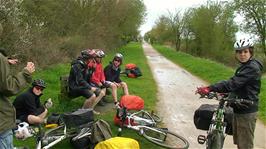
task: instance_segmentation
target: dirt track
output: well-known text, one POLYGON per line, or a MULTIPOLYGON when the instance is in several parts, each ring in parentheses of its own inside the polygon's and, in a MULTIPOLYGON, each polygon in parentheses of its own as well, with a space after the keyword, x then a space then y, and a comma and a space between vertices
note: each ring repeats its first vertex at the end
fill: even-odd
MULTIPOLYGON (((217 103, 216 101, 200 99, 194 94, 196 87, 207 85, 207 83, 192 75, 188 72, 182 68, 168 60, 161 55, 156 51, 148 44, 144 42, 143 47, 144 51, 147 58, 152 71, 154 77, 158 85, 158 95, 157 110, 162 118, 166 126, 175 132, 187 138, 190 143, 190 148, 203 148, 206 146, 197 144, 197 136, 200 134, 206 134, 206 131, 197 130, 194 125, 193 120, 193 116, 194 112, 201 104, 206 103, 217 103)), ((255 132, 255 148, 266 148, 266 127, 258 120, 255 132)), ((237 148, 232 141, 232 136, 227 136, 225 142, 224 148, 231 149, 237 148)))

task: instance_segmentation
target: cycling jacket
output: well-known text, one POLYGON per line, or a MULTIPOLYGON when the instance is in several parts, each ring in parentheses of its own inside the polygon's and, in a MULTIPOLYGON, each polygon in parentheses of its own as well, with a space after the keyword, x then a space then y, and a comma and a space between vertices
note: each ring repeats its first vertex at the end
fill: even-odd
POLYGON ((91 89, 91 87, 88 81, 91 76, 93 70, 88 69, 86 62, 81 58, 77 58, 79 59, 73 61, 71 64, 71 68, 69 76, 69 88, 72 89, 76 89, 78 88, 83 89, 91 89))
POLYGON ((118 66, 118 68, 114 68, 112 62, 109 62, 111 63, 104 68, 104 72, 106 80, 106 81, 117 82, 115 83, 120 83, 122 82, 120 78, 120 74, 121 70, 118 66))
POLYGON ((239 68, 237 68, 235 73, 234 76, 229 79, 230 80, 220 82, 209 86, 210 90, 213 91, 217 92, 226 93, 231 92, 234 96, 235 94, 235 98, 251 100, 255 103, 251 105, 249 105, 247 109, 242 109, 235 106, 235 108, 233 105, 234 112, 240 114, 250 113, 259 111, 258 110, 259 96, 261 85, 261 78, 263 66, 260 62, 254 59, 250 59, 248 62, 241 64, 239 68))

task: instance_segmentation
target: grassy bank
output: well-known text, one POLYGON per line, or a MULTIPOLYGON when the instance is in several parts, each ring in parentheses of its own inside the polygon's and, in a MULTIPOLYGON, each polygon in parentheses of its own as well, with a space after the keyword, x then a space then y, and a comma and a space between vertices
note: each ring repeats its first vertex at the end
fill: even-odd
MULTIPOLYGON (((193 74, 200 77, 201 78, 210 83, 214 83, 218 81, 225 80, 231 77, 234 73, 234 69, 225 66, 225 65, 212 61, 205 59, 194 57, 185 53, 179 52, 174 51, 173 49, 169 48, 159 45, 153 45, 155 49, 156 49, 163 55, 170 60, 184 68, 193 74)), ((260 96, 259 116, 261 120, 265 123, 266 123, 266 79, 265 74, 262 80, 262 84, 260 96)))
MULTIPOLYGON (((128 78, 122 74, 121 79, 128 84, 130 94, 134 94, 142 97, 145 101, 145 109, 151 110, 154 109, 156 102, 156 97, 157 89, 156 85, 149 68, 141 46, 139 43, 132 43, 119 50, 124 56, 124 59, 122 68, 124 68, 124 65, 128 63, 135 63, 141 68, 143 75, 142 77, 136 79, 128 78)), ((44 95, 40 98, 44 101, 50 97, 53 99, 54 105, 51 110, 50 115, 52 112, 59 113, 70 111, 72 111, 81 107, 84 101, 82 97, 69 101, 60 102, 58 99, 58 95, 60 90, 60 84, 59 77, 63 75, 69 74, 70 64, 59 64, 51 67, 45 70, 41 70, 34 74, 34 78, 40 78, 44 79, 47 83, 47 87, 44 91, 44 95)), ((151 148, 156 149, 160 147, 158 147, 147 141, 142 137, 141 137, 135 132, 127 129, 127 130, 124 129, 122 136, 136 139, 139 143, 142 149, 146 149, 151 148)), ((111 126, 113 132, 113 136, 117 136, 117 126, 114 126, 113 122, 113 118, 115 114, 115 109, 110 109, 109 111, 98 116, 94 119, 103 119, 107 121, 111 126)), ((30 148, 34 148, 34 139, 32 138, 25 141, 19 141, 15 140, 15 146, 23 146, 28 145, 30 148)), ((68 141, 63 141, 65 142, 59 144, 54 147, 56 149, 62 148, 66 149, 71 148, 71 146, 68 141)), ((113 59, 114 52, 109 52, 104 59, 104 67, 113 59)))

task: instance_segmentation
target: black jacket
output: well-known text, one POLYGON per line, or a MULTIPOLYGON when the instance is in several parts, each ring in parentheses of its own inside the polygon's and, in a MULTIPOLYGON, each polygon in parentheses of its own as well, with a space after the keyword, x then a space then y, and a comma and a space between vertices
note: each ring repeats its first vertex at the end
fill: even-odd
POLYGON ((78 58, 78 59, 73 61, 71 64, 71 68, 69 76, 69 80, 68 81, 70 90, 73 89, 78 89, 76 88, 85 89, 91 89, 91 87, 88 81, 90 78, 93 70, 92 69, 88 69, 87 63, 83 60, 81 59, 83 58, 78 58))
POLYGON ((18 118, 23 115, 36 115, 36 116, 40 114, 40 111, 44 111, 44 109, 42 105, 41 104, 40 100, 40 96, 35 95, 32 90, 32 88, 29 89, 29 90, 23 93, 16 97, 16 98, 13 103, 14 106, 16 110, 16 114, 17 118, 18 118), (43 110, 40 110, 41 109, 43 110))
POLYGON ((111 61, 109 65, 108 65, 104 68, 104 72, 106 80, 106 81, 110 81, 113 82, 120 83, 122 82, 120 78, 120 74, 121 70, 120 68, 115 69, 114 67, 113 69, 113 65, 111 61))
POLYGON ((250 106, 246 109, 240 109, 236 107, 233 106, 234 112, 237 113, 241 114, 250 113, 258 111, 258 107, 259 99, 258 94, 259 96, 261 85, 261 76, 263 67, 261 63, 254 59, 252 59, 247 62, 240 65, 240 66, 236 71, 233 77, 226 81, 224 81, 214 84, 210 86, 210 90, 213 91, 217 92, 226 93, 231 92, 234 96, 235 94, 235 98, 251 100, 255 102, 256 103, 250 106))

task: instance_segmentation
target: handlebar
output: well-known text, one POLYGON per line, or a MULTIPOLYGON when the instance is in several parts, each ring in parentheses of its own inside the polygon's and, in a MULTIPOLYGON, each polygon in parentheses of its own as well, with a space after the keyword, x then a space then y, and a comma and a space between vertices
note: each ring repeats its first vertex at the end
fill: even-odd
POLYGON ((211 92, 205 95, 200 95, 200 98, 215 99, 219 101, 224 100, 222 101, 226 101, 230 103, 234 103, 238 102, 241 103, 254 104, 254 101, 248 100, 246 99, 232 98, 227 97, 229 96, 229 93, 223 93, 211 92))

